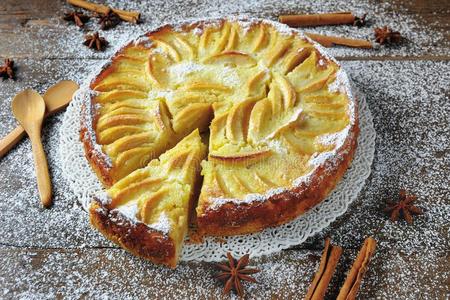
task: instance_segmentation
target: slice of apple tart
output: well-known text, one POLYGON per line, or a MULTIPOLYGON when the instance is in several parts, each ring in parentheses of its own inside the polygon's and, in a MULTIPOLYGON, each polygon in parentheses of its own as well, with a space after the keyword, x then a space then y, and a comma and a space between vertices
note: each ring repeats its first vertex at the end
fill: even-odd
POLYGON ((103 194, 95 198, 90 207, 90 215, 91 223, 101 232, 110 239, 134 254, 145 258, 157 263, 165 264, 175 268, 188 227, 189 216, 192 209, 195 188, 199 181, 200 163, 206 156, 206 148, 201 139, 197 129, 172 148, 158 158, 153 160, 145 167, 134 171, 117 182, 103 194))

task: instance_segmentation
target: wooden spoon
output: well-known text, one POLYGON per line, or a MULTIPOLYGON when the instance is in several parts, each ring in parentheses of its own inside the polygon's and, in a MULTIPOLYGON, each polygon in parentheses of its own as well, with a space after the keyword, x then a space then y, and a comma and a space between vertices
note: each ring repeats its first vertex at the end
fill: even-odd
POLYGON ((51 195, 52 193, 47 161, 41 139, 41 128, 45 112, 45 103, 43 98, 35 90, 28 89, 15 96, 12 102, 12 109, 13 113, 30 138, 32 147, 39 193, 41 201, 44 207, 48 208, 52 202, 51 195))
MULTIPOLYGON (((79 87, 74 81, 68 80, 63 80, 50 87, 46 92, 43 97, 46 105, 46 113, 45 118, 64 109, 70 102, 74 93, 79 87)), ((25 133, 24 129, 19 125, 12 131, 0 141, 0 158, 2 157, 20 141, 24 137, 25 133)))

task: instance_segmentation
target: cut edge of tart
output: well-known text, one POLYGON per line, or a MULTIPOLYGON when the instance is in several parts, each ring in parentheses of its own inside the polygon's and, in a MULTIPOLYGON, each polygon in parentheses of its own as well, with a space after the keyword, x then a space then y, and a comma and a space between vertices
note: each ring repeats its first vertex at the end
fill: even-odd
MULTIPOLYGON (((187 23, 177 26, 165 25, 124 46, 91 82, 89 102, 83 103, 81 137, 88 161, 102 183, 111 191, 130 178, 179 146, 179 142, 194 131, 199 132, 209 142, 207 158, 196 161, 196 174, 201 171, 202 178, 195 184, 200 190, 194 216, 200 235, 233 235, 257 232, 269 227, 280 225, 292 220, 324 200, 340 180, 351 163, 355 151, 359 132, 357 104, 352 94, 348 77, 337 62, 325 54, 322 48, 300 33, 276 22, 230 18, 187 23)), ((108 237, 133 253, 173 267, 177 260, 165 260, 171 248, 178 255, 180 243, 152 244, 156 240, 164 240, 158 231, 152 230, 146 222, 137 223, 95 198, 91 206, 91 222, 108 237)))

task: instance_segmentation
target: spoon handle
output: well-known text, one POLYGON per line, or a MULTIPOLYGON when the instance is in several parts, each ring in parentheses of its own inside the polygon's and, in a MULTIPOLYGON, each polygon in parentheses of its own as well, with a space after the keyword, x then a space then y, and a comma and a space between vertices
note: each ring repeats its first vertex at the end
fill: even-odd
POLYGON ((35 167, 38 187, 40 198, 43 206, 47 208, 51 206, 52 202, 52 195, 51 184, 47 161, 46 157, 40 137, 40 135, 34 135, 30 137, 32 147, 35 167))
POLYGON ((25 133, 23 127, 19 125, 6 136, 2 139, 0 141, 0 159, 24 137, 25 133))

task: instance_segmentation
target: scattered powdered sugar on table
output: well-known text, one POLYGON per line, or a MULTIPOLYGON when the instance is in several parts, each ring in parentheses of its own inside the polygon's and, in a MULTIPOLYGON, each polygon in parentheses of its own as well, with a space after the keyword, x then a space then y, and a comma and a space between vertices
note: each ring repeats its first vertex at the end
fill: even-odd
MULTIPOLYGON (((254 260, 254 264, 264 271, 255 275, 259 285, 246 285, 247 291, 257 299, 303 297, 317 267, 324 236, 331 236, 335 244, 351 250, 344 253, 347 265, 340 267, 329 289, 334 295, 365 236, 372 235, 378 242, 378 249, 366 275, 359 295, 361 299, 418 299, 448 299, 448 263, 450 206, 449 201, 448 176, 450 161, 449 102, 450 63, 446 61, 351 61, 342 64, 367 98, 378 134, 375 160, 372 173, 358 199, 343 216, 322 232, 306 241, 299 250, 289 251, 254 260), (401 186, 418 195, 417 205, 425 209, 425 215, 415 218, 413 226, 390 222, 383 211, 386 200, 395 196, 401 186)), ((55 205, 48 211, 39 206, 29 140, 25 140, 0 161, 0 174, 4 180, 0 181, 0 252, 0 295, 4 298, 119 298, 127 299, 145 297, 162 298, 221 298, 221 285, 210 279, 215 274, 210 264, 196 263, 183 263, 174 271, 151 265, 118 249, 89 227, 85 213, 75 204, 75 200, 63 179, 57 163, 58 131, 62 118, 60 113, 46 121, 43 131, 44 146, 48 156, 52 179, 55 205)), ((52 25, 29 24, 27 30, 16 29, 16 40, 1 45, 2 55, 14 58, 22 53, 31 58, 17 58, 18 81, 0 81, 1 100, 4 107, 9 107, 12 96, 25 87, 34 88, 42 92, 59 79, 73 79, 81 83, 94 65, 115 52, 112 46, 104 53, 96 53, 81 45, 83 32, 55 17, 52 25), (61 29, 69 38, 61 38, 61 29)), ((245 13, 274 20, 279 13, 333 11, 344 9, 341 2, 319 0, 308 4, 291 1, 223 1, 189 4, 153 1, 131 2, 108 1, 112 6, 143 11, 146 22, 139 26, 124 23, 115 29, 102 33, 114 47, 162 22, 171 22, 184 18, 245 13)), ((387 25, 401 32, 409 41, 399 46, 370 50, 335 48, 328 50, 334 56, 379 56, 448 55, 448 45, 443 32, 433 32, 416 17, 405 13, 394 15, 388 2, 380 3, 352 0, 345 2, 345 9, 360 14, 368 12, 372 25, 361 29, 349 26, 327 26, 308 30, 312 32, 365 38, 372 37, 372 26, 387 25)), ((0 136, 6 135, 16 124, 9 110, 4 108, 0 113, 0 136)), ((89 29, 97 29, 95 22, 91 21, 89 29)))
MULTIPOLYGON (((117 249, 97 249, 89 251, 83 249, 70 251, 47 253, 41 250, 25 250, 0 256, 0 273, 6 272, 10 276, 0 279, 0 283, 6 288, 0 289, 0 297, 8 297, 12 291, 2 284, 9 285, 13 282, 20 291, 16 293, 17 298, 24 299, 41 299, 54 298, 54 295, 63 295, 73 299, 87 297, 91 299, 138 299, 142 298, 157 299, 191 299, 195 297, 201 299, 222 299, 223 284, 212 279, 216 272, 208 264, 202 263, 180 264, 175 271, 164 267, 152 266, 140 259, 129 255, 124 255, 122 251, 117 249), (4 268, 5 263, 10 261, 14 262, 15 271, 4 268), (92 281, 91 278, 103 278, 103 282, 92 281), (40 264, 39 271, 34 270, 33 265, 40 264), (54 273, 66 275, 55 278, 54 273), (39 279, 40 285, 33 284, 39 279), (41 289, 45 285, 48 289, 41 289)), ((260 295, 256 299, 281 298, 285 299, 292 296, 292 291, 304 294, 319 262, 319 253, 312 251, 305 253, 290 251, 283 255, 277 254, 272 257, 262 258, 251 262, 251 266, 255 266, 265 271, 253 275, 260 284, 252 284, 244 283, 247 295, 260 295)), ((231 299, 240 299, 232 294, 231 299)))
POLYGON ((86 57, 107 58, 116 51, 115 47, 134 36, 138 36, 164 23, 172 23, 192 18, 218 17, 244 15, 272 20, 277 20, 278 15, 288 13, 310 13, 340 11, 344 10, 351 11, 358 15, 368 13, 369 24, 361 28, 350 26, 326 26, 304 29, 309 32, 374 40, 373 28, 386 25, 401 32, 407 40, 400 45, 393 47, 379 47, 370 50, 339 47, 330 49, 331 54, 338 57, 355 56, 363 57, 392 55, 397 56, 426 55, 438 56, 448 54, 448 40, 445 36, 445 32, 433 31, 427 26, 430 22, 422 20, 417 16, 413 16, 403 7, 404 13, 396 13, 389 2, 373 3, 367 0, 363 1, 352 0, 346 1, 344 6, 341 2, 323 0, 302 3, 297 1, 244 1, 231 0, 229 1, 211 1, 207 3, 192 3, 151 1, 130 2, 108 1, 110 5, 142 12, 144 23, 138 26, 124 22, 115 29, 107 31, 101 31, 101 35, 105 36, 111 44, 105 52, 94 52, 81 44, 85 32, 99 30, 99 25, 93 20, 87 23, 87 28, 83 30, 60 19, 63 11, 68 10, 68 6, 61 9, 59 15, 55 16, 49 23, 45 24, 31 20, 25 25, 28 30, 18 27, 16 33, 22 37, 2 46, 4 55, 14 57, 22 52, 28 53, 34 57, 84 58, 86 57), (39 47, 29 47, 42 40, 51 41, 47 43, 39 43, 39 47), (61 33, 70 38, 61 38, 61 33))

